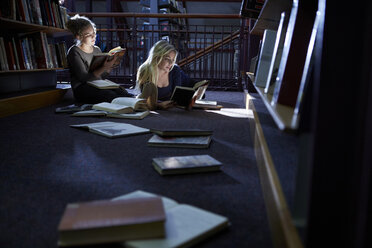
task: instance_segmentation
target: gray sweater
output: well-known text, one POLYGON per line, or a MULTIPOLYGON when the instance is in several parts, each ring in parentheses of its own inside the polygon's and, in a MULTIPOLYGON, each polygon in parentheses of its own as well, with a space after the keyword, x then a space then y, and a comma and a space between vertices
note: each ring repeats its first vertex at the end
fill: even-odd
MULTIPOLYGON (((68 60, 71 79, 71 85, 72 89, 76 89, 79 86, 86 83, 88 81, 95 80, 97 79, 92 72, 89 72, 89 67, 92 60, 94 54, 98 54, 102 52, 99 47, 95 46, 92 53, 87 53, 81 50, 78 46, 74 45, 74 46, 70 47, 67 56, 67 60, 68 60)), ((101 75, 101 78, 105 78, 109 73, 105 73, 101 75)))

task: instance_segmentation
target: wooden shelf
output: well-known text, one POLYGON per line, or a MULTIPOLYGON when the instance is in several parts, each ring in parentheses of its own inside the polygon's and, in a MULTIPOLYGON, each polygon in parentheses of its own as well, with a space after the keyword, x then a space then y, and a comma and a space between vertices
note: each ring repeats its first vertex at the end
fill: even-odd
POLYGON ((287 106, 279 104, 273 105, 271 104, 272 96, 273 95, 264 93, 264 88, 254 86, 264 103, 270 114, 280 130, 288 132, 294 132, 298 127, 298 121, 299 119, 297 115, 294 115, 294 108, 287 106))
POLYGON ((292 6, 292 1, 288 0, 267 0, 264 5, 256 22, 250 33, 256 35, 263 35, 265 29, 268 29, 277 30, 280 19, 281 14, 283 11, 287 11, 286 12, 290 10, 292 6))
POLYGON ((0 74, 13 73, 20 73, 37 72, 46 71, 50 71, 65 70, 65 68, 49 68, 47 69, 38 69, 22 70, 14 70, 0 71, 0 74))
POLYGON ((24 33, 35 32, 42 31, 48 34, 63 33, 67 34, 71 33, 66 29, 63 29, 49 26, 45 26, 21 21, 4 18, 0 17, 0 27, 1 29, 10 30, 16 31, 24 33))

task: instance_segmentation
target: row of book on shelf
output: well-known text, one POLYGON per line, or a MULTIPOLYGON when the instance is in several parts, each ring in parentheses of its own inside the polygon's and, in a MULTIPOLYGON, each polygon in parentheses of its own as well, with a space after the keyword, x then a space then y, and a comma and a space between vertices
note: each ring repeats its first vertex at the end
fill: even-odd
POLYGON ((47 69, 56 68, 68 68, 67 62, 66 53, 67 48, 65 42, 61 41, 56 43, 49 42, 45 32, 37 32, 35 33, 18 36, 14 36, 0 37, 0 68, 2 71, 13 70, 47 69))
POLYGON ((271 97, 269 100, 272 106, 276 106, 276 104, 280 104, 291 107, 298 113, 302 103, 304 91, 308 82, 312 66, 312 62, 314 54, 313 51, 317 29, 319 24, 319 17, 316 12, 316 7, 303 4, 293 3, 292 8, 281 13, 280 19, 277 30, 265 29, 262 39, 260 42, 258 55, 252 61, 249 76, 251 77, 256 87, 260 88, 263 92, 271 97))
POLYGON ((66 28, 66 24, 68 17, 66 8, 59 5, 59 0, 2 0, 0 4, 1 8, 0 17, 23 22, 41 25, 54 27, 64 29, 66 28))

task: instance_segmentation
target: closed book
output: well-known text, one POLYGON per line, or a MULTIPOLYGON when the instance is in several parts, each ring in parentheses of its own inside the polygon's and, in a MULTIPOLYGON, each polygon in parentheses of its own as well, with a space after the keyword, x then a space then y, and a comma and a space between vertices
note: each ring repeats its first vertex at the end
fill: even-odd
MULTIPOLYGON (((229 227, 230 223, 227 217, 187 204, 179 203, 172 199, 161 195, 166 215, 166 220, 165 225, 166 235, 164 238, 152 239, 132 240, 124 242, 124 247, 137 248, 173 248, 190 247, 204 241, 212 236, 216 235, 220 232, 229 227)), ((115 197, 114 201, 122 199, 130 199, 138 197, 151 197, 158 196, 152 193, 138 190, 116 198, 115 197)))
POLYGON ((190 128, 186 129, 174 128, 169 128, 167 129, 150 129, 151 132, 163 137, 183 136, 201 136, 212 135, 213 131, 212 130, 194 129, 190 128))
POLYGON ((161 238, 165 236, 164 222, 166 218, 161 198, 157 197, 141 197, 143 198, 124 199, 116 201, 106 200, 78 203, 72 203, 67 205, 58 227, 59 237, 58 246, 71 246, 108 243, 119 242, 129 240, 155 238, 161 238))
POLYGON ((80 117, 82 117, 87 116, 85 117, 94 116, 102 116, 114 118, 129 119, 142 119, 151 113, 149 112, 151 111, 142 111, 127 113, 120 114, 107 112, 107 111, 100 110, 96 110, 92 109, 94 110, 89 110, 79 111, 72 114, 71 116, 80 117))
POLYGON ((222 163, 212 157, 208 155, 191 155, 189 156, 179 156, 163 157, 153 158, 152 164, 156 171, 161 175, 185 174, 190 173, 206 172, 215 171, 219 171, 222 163))
POLYGON ((148 140, 147 144, 150 146, 171 147, 192 148, 208 148, 210 144, 211 140, 211 136, 188 136, 166 137, 162 137, 155 134, 148 140))
POLYGON ((88 84, 99 89, 112 89, 119 88, 120 85, 111 81, 107 79, 101 79, 97 80, 89 81, 86 83, 88 84))

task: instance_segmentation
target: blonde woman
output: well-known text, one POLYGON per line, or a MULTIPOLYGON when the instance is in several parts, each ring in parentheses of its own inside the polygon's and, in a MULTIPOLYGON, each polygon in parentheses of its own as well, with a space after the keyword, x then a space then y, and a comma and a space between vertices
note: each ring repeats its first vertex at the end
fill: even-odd
POLYGON ((71 79, 71 84, 74 96, 78 102, 89 103, 95 103, 108 101, 109 102, 113 99, 121 96, 128 97, 133 95, 128 93, 124 88, 101 90, 87 84, 87 81, 106 78, 112 69, 115 59, 108 61, 106 60, 104 64, 99 68, 92 72, 89 72, 89 67, 94 54, 102 53, 99 47, 95 46, 96 36, 96 28, 94 23, 89 19, 83 16, 76 15, 67 22, 67 27, 73 34, 76 40, 76 44, 69 48, 67 56, 71 79))
POLYGON ((150 50, 148 58, 139 68, 137 74, 137 88, 140 88, 141 94, 137 97, 147 99, 147 104, 150 110, 159 109, 167 109, 175 104, 169 100, 174 89, 177 85, 191 87, 196 83, 188 77, 175 63, 177 56, 177 52, 173 45, 164 40, 156 42, 150 50))

